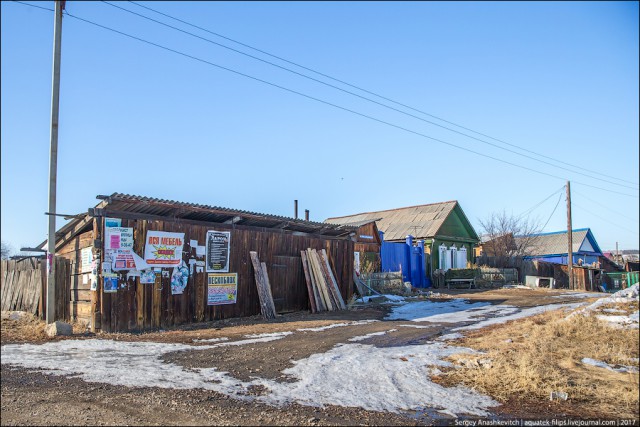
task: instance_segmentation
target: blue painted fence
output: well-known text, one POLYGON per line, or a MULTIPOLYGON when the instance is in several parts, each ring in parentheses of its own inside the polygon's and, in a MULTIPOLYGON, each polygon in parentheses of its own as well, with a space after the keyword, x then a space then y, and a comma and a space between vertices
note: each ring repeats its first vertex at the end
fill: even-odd
POLYGON ((424 242, 420 239, 414 247, 413 242, 413 237, 408 235, 405 243, 394 243, 384 241, 384 233, 379 231, 382 244, 380 253, 381 259, 381 267, 383 272, 396 271, 402 270, 403 281, 411 283, 413 287, 430 287, 431 283, 425 274, 424 247, 424 242))

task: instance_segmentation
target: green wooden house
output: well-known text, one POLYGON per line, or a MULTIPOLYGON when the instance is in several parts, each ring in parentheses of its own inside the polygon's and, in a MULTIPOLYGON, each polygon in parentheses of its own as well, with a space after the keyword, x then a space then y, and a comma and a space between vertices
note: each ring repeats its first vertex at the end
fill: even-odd
POLYGON ((474 248, 480 241, 479 237, 458 202, 454 200, 445 202, 363 213, 326 219, 325 223, 347 225, 374 219, 379 230, 383 232, 385 241, 396 242, 405 242, 407 236, 411 235, 417 240, 423 240, 425 245, 427 276, 436 269, 465 268, 468 264, 473 262, 474 248))

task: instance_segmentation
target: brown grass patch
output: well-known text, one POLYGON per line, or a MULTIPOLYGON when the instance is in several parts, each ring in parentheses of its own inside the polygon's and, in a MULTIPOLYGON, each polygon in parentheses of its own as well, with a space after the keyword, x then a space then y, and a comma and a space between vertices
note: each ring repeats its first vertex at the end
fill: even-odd
POLYGON ((638 415, 638 373, 620 373, 583 364, 581 359, 588 357, 614 365, 638 366, 639 336, 637 329, 614 329, 592 315, 579 315, 567 320, 565 311, 555 311, 473 332, 456 343, 484 352, 479 355, 460 354, 452 356, 451 361, 462 368, 448 370, 434 380, 444 385, 462 384, 489 395, 502 402, 513 401, 514 396, 548 402, 551 391, 561 391, 568 394, 570 403, 584 406, 591 414, 593 407, 604 414, 633 417, 638 415))
MULTIPOLYGON (((38 343, 57 339, 61 338, 50 338, 44 333, 46 323, 30 313, 18 312, 3 312, 0 323, 1 340, 1 344, 18 343, 38 343)), ((79 322, 71 322, 74 334, 82 334, 86 332, 86 324, 79 322)))

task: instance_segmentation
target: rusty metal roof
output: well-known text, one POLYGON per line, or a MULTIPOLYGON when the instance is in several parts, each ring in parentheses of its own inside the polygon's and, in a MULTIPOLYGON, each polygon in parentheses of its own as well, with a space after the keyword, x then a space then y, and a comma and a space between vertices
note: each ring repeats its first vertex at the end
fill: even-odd
POLYGON ((112 211, 178 219, 184 219, 205 222, 235 224, 254 227, 271 228, 337 237, 346 236, 356 231, 356 227, 343 225, 328 224, 281 216, 200 204, 181 202, 170 200, 118 193, 114 193, 109 196, 96 196, 104 201, 103 207, 108 212, 112 211))
POLYGON ((387 210, 363 213, 340 217, 329 218, 325 220, 325 223, 334 224, 344 224, 365 223, 374 219, 379 230, 385 233, 385 240, 403 240, 408 235, 412 235, 417 238, 430 238, 436 235, 449 214, 451 213, 457 204, 457 200, 445 202, 421 205, 387 210))
MULTIPOLYGON (((114 193, 109 196, 98 195, 97 198, 103 200, 90 210, 95 212, 100 209, 117 218, 117 213, 132 214, 142 217, 147 216, 157 220, 167 219, 172 220, 179 220, 183 219, 218 224, 237 224, 243 226, 257 227, 275 229, 334 237, 346 237, 357 231, 357 227, 348 225, 339 225, 308 221, 293 218, 213 206, 118 193, 114 193)), ((66 237, 72 237, 92 228, 91 215, 87 213, 78 215, 56 232, 57 247, 64 243, 59 239, 66 237)), ((36 247, 46 249, 46 240, 36 247)))

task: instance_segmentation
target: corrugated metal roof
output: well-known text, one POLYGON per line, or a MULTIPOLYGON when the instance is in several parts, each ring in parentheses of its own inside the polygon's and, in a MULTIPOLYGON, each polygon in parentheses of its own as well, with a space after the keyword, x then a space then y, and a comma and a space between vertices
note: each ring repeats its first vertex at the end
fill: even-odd
POLYGON ((457 204, 457 201, 449 201, 445 202, 378 211, 363 213, 346 216, 325 219, 325 223, 334 224, 352 224, 355 222, 367 222, 372 220, 376 221, 378 229, 385 233, 385 240, 403 240, 409 234, 419 239, 431 238, 435 236, 447 217, 453 210, 457 204))
MULTIPOLYGON (((180 202, 169 200, 117 193, 107 196, 96 196, 103 200, 94 207, 104 209, 108 212, 119 212, 176 219, 183 219, 214 223, 233 223, 243 226, 269 228, 335 237, 344 237, 357 231, 357 227, 350 225, 340 225, 309 221, 280 216, 199 204, 180 202)), ((56 233, 57 242, 66 234, 70 232, 75 235, 92 227, 91 223, 87 222, 89 214, 79 215, 59 229, 56 233)), ((46 240, 37 247, 46 248, 46 240)))
POLYGON ((217 223, 224 223, 236 219, 235 223, 244 226, 284 229, 290 231, 294 231, 331 236, 345 236, 355 231, 356 227, 348 225, 339 225, 308 221, 287 217, 201 204, 181 202, 170 200, 118 193, 107 196, 97 196, 106 202, 105 210, 112 211, 128 212, 140 214, 217 223))
MULTIPOLYGON (((533 235, 535 237, 528 250, 530 256, 538 256, 556 254, 565 254, 568 252, 567 247, 568 238, 566 230, 563 232, 558 232, 533 235)), ((587 237, 589 229, 581 229, 579 230, 574 230, 572 234, 572 250, 574 253, 579 252, 580 248, 587 237)), ((520 236, 516 237, 516 241, 521 238, 520 236)))

